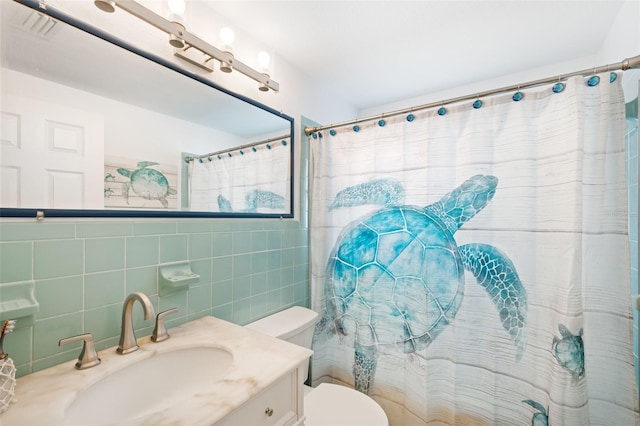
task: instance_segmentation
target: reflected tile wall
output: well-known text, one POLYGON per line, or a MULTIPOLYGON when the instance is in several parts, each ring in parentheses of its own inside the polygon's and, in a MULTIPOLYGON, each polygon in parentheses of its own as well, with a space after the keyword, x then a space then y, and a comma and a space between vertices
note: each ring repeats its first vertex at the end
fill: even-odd
MULTIPOLYGON (((118 344, 122 304, 127 294, 140 290, 151 297, 156 313, 176 306, 180 313, 166 318, 169 328, 209 314, 239 324, 244 324, 293 305, 309 306, 307 229, 296 221, 260 220, 71 220, 38 222, 33 221, 0 221, 0 283, 35 280, 40 310, 34 318, 18 321, 16 330, 5 339, 5 351, 11 355, 21 376, 76 358, 82 344, 57 347, 58 340, 75 334, 93 333, 99 351, 118 344), (188 259, 193 271, 201 276, 200 282, 183 291, 160 296, 158 292, 157 264, 188 259)), ((154 323, 142 319, 142 309, 134 307, 134 323, 138 337, 151 334, 154 323)))

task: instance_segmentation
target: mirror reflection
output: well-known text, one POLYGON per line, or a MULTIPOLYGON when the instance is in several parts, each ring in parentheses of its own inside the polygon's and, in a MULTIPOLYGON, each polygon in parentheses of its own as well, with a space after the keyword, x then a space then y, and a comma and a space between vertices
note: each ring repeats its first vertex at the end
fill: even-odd
POLYGON ((287 217, 292 216, 292 139, 293 119, 261 105, 222 90, 189 71, 171 69, 159 57, 149 59, 65 23, 63 15, 51 11, 53 18, 13 1, 1 1, 1 141, 0 166, 2 186, 0 205, 4 216, 22 215, 24 209, 63 209, 61 216, 94 216, 127 215, 127 210, 137 215, 189 215, 194 212, 209 216, 249 215, 287 217))

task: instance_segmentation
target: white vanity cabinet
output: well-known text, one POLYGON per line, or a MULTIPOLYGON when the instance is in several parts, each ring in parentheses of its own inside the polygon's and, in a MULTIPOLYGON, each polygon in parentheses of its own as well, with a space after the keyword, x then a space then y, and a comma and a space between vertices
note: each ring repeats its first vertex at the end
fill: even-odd
POLYGON ((302 425, 304 420, 303 409, 303 383, 305 375, 302 366, 283 375, 272 384, 247 401, 221 420, 215 423, 215 426, 279 426, 302 425))

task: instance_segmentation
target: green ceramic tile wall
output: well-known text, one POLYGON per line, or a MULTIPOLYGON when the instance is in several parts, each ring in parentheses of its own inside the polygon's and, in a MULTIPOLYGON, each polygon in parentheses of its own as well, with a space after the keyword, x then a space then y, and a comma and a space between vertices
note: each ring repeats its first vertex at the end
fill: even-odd
MULTIPOLYGON (((76 358, 79 354, 80 344, 58 347, 57 340, 76 334, 92 332, 99 350, 116 345, 119 337, 122 304, 127 294, 140 290, 150 297, 157 312, 176 306, 180 313, 166 318, 170 327, 207 315, 213 315, 236 323, 243 324, 295 304, 309 306, 307 229, 297 221, 257 220, 68 220, 57 222, 44 220, 41 224, 7 221, 0 223, 0 283, 35 280, 40 310, 34 319, 18 321, 16 331, 5 339, 5 349, 13 358, 21 376, 76 358), (187 259, 193 269, 202 279, 187 290, 158 296, 157 263, 187 259)), ((134 323, 138 337, 152 333, 153 321, 143 321, 141 309, 134 309, 134 323)))

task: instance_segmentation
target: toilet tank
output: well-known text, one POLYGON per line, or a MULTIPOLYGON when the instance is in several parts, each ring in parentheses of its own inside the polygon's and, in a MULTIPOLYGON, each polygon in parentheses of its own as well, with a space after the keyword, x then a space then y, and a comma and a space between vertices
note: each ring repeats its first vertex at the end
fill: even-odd
POLYGON ((319 319, 319 315, 315 312, 309 309, 297 305, 246 325, 246 327, 283 340, 311 349, 312 340, 315 326, 319 319))

